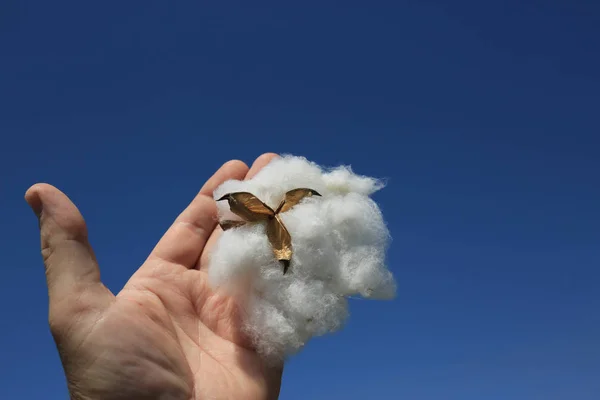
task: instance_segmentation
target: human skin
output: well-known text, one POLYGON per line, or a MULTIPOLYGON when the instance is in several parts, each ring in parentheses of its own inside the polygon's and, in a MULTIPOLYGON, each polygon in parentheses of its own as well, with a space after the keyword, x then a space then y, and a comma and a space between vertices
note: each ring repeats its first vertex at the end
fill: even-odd
POLYGON ((212 197, 213 190, 228 179, 249 179, 274 158, 275 154, 267 153, 256 159, 251 168, 237 160, 227 162, 208 180, 197 195, 166 232, 143 264, 116 296, 102 284, 98 264, 88 240, 87 228, 80 212, 64 193, 49 184, 35 184, 25 193, 25 198, 39 219, 42 253, 46 274, 49 298, 49 324, 64 368, 71 400, 126 400, 149 399, 173 400, 230 399, 278 399, 284 365, 266 366, 242 332, 239 310, 232 298, 215 291, 209 286, 207 273, 208 257, 221 232, 216 222, 216 205, 212 197))

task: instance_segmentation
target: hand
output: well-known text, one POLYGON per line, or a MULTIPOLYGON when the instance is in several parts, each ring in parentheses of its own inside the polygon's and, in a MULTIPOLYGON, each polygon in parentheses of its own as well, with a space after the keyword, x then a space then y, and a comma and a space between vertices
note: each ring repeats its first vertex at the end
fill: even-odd
POLYGON ((49 322, 66 375, 71 398, 78 400, 156 399, 171 400, 230 399, 276 399, 279 393, 283 366, 269 367, 263 363, 241 331, 238 309, 233 299, 212 290, 207 281, 208 256, 221 231, 216 225, 216 205, 212 197, 213 190, 227 179, 249 179, 273 158, 275 154, 264 154, 256 160, 250 170, 242 161, 231 161, 223 165, 206 183, 192 202, 176 219, 144 263, 115 297, 101 282, 99 268, 88 240, 85 222, 75 205, 59 190, 47 184, 36 184, 27 191, 25 198, 39 218, 42 249, 49 295, 49 322))

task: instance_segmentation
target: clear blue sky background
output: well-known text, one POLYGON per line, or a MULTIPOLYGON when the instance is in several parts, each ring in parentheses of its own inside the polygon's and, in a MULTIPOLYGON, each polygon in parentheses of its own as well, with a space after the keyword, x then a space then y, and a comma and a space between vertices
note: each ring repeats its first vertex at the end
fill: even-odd
POLYGON ((286 368, 281 399, 375 399, 446 400, 541 399, 588 400, 600 398, 600 186, 600 3, 592 1, 503 1, 258 2, 142 1, 6 1, 0 4, 0 300, 1 308, 0 399, 65 399, 67 394, 62 371, 47 325, 47 300, 36 221, 21 197, 30 184, 46 180, 67 192, 84 212, 107 286, 118 291, 201 184, 223 162, 234 157, 250 162, 263 151, 295 153, 326 165, 351 164, 357 172, 389 179, 389 186, 377 195, 395 240, 388 261, 399 282, 399 298, 390 302, 352 301, 351 318, 342 332, 313 340, 286 368))

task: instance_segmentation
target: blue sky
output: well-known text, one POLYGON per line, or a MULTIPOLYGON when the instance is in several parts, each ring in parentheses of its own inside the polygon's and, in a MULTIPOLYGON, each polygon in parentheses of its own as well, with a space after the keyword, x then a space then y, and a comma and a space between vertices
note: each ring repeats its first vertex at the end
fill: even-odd
POLYGON ((85 216, 106 285, 117 292, 201 185, 222 162, 236 157, 249 163, 264 151, 299 154, 325 165, 351 164, 358 173, 388 178, 389 186, 375 196, 385 214, 394 239, 388 262, 399 283, 398 299, 388 302, 352 300, 350 321, 341 332, 313 340, 303 352, 291 360, 284 375, 281 399, 379 398, 421 400, 567 399, 588 400, 599 398, 600 352, 600 185, 600 121, 600 5, 591 1, 467 1, 295 2, 95 2, 4 1, 0 9, 0 235, 2 327, 0 331, 0 399, 64 399, 67 395, 62 372, 47 325, 47 300, 36 221, 22 197, 29 185, 42 180, 56 185, 72 197, 85 216))

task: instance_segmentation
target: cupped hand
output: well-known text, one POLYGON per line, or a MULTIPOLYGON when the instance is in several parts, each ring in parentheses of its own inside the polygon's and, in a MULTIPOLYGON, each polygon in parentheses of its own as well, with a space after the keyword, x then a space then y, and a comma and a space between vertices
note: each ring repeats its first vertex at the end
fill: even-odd
POLYGON ((249 179, 277 155, 264 153, 249 169, 242 161, 231 161, 225 164, 209 179, 186 209, 179 215, 146 260, 116 296, 101 283, 99 268, 87 237, 87 230, 82 216, 74 204, 59 190, 47 184, 36 184, 27 191, 25 198, 38 217, 49 296, 49 323, 64 368, 71 397, 77 400, 126 400, 147 399, 177 400, 226 399, 277 399, 279 392, 283 367, 266 366, 242 332, 239 311, 233 299, 209 288, 206 269, 210 250, 221 232, 216 223, 216 205, 212 197, 213 190, 227 179, 249 179))

